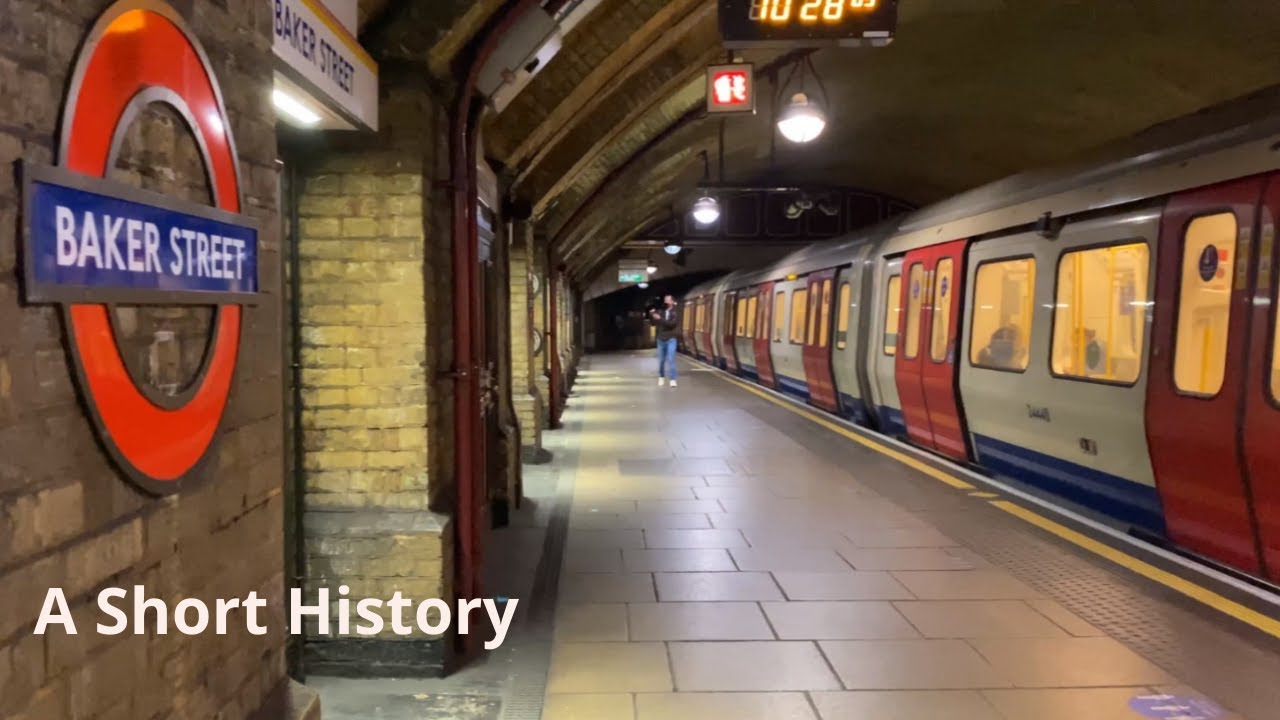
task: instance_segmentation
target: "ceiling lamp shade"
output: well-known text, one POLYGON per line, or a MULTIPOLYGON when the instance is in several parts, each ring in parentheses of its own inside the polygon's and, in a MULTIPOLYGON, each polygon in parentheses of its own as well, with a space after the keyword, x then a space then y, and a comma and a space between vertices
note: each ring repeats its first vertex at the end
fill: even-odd
POLYGON ((650 261, 646 268, 646 272, 651 275, 658 271, 658 267, 650 261))
POLYGON ((720 218, 720 209, 718 201, 714 198, 709 196, 704 196, 695 202, 692 208, 692 214, 696 222, 701 225, 709 225, 714 223, 720 218))
POLYGON ((641 289, 646 289, 650 286, 648 282, 640 282, 642 283, 638 283, 637 287, 641 289))
POLYGON ((678 255, 683 249, 681 244, 679 241, 671 240, 663 248, 665 253, 669 255, 678 255))
POLYGON ((827 117, 821 106, 801 91, 793 95, 790 101, 780 114, 777 125, 780 132, 789 141, 802 144, 812 142, 823 132, 827 123, 827 117))

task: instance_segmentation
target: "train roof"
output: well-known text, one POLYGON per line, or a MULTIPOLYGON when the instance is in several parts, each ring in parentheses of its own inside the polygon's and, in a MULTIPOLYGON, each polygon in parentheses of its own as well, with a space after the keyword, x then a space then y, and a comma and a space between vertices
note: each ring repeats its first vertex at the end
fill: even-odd
POLYGON ((1018 174, 971 190, 908 214, 885 251, 893 253, 950 240, 977 236, 1036 223, 1046 212, 1055 218, 1124 205, 1226 180, 1271 171, 1280 166, 1280 85, 1248 97, 1167 122, 1088 152, 1071 163, 1018 174))
POLYGON ((690 295, 704 294, 724 286, 736 288, 849 263, 860 246, 877 246, 880 255, 892 255, 941 242, 974 237, 1035 224, 1046 214, 1058 218, 1124 205, 1222 181, 1280 169, 1280 84, 1240 99, 1161 124, 1086 153, 1067 164, 1021 173, 962 193, 929 206, 840 237, 810 244, 765 267, 737 271, 695 287, 690 295))

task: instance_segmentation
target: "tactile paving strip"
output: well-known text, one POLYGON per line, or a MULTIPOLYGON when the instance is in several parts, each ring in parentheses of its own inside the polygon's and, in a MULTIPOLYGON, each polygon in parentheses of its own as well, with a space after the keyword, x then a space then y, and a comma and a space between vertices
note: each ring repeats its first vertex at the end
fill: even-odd
MULTIPOLYGON (((541 556, 531 592, 527 600, 528 611, 521 626, 513 639, 514 645, 509 657, 510 679, 501 714, 502 720, 541 720, 551 658, 555 616, 564 546, 566 542, 579 453, 577 442, 561 443, 557 450, 556 465, 558 474, 554 504, 550 513, 541 556)), ((575 438, 581 430, 581 419, 576 419, 565 425, 563 437, 575 438)))
POLYGON ((1252 720, 1280 717, 1280 642, 1234 621, 1167 588, 1128 573, 1072 545, 1060 541, 990 506, 987 502, 942 485, 879 454, 826 431, 784 409, 761 401, 752 404, 752 412, 820 456, 852 472, 861 484, 922 517, 940 531, 1048 597, 1197 690, 1252 720))

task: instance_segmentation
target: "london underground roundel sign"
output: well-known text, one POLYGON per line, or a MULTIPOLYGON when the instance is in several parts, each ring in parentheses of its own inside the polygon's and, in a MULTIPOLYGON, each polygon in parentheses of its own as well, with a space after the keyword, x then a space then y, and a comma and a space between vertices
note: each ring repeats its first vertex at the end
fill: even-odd
POLYGON ((132 481, 151 493, 171 493, 207 453, 227 403, 239 350, 243 305, 254 303, 258 290, 258 224, 241 214, 237 155, 228 118, 212 68, 199 43, 175 10, 158 0, 124 0, 109 7, 92 28, 74 68, 63 113, 57 167, 24 165, 24 294, 28 303, 60 303, 79 387, 104 448, 132 481), (164 395, 129 375, 111 320, 113 303, 215 306, 208 348, 194 381, 176 396, 164 395), (213 208, 107 180, 129 125, 150 103, 164 103, 184 118, 201 152, 214 204, 213 208))

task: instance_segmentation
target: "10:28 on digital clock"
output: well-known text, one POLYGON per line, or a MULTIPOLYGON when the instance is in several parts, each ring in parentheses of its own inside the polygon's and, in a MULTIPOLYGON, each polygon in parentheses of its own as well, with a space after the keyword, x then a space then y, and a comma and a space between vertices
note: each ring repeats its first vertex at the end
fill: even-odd
POLYGON ((785 24, 795 22, 803 24, 821 24, 838 23, 845 20, 846 14, 857 15, 873 12, 881 5, 882 0, 751 0, 748 17, 752 21, 771 24, 785 24))

